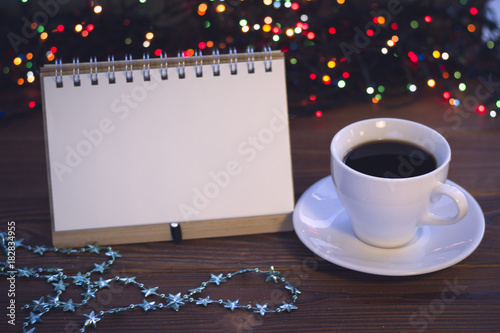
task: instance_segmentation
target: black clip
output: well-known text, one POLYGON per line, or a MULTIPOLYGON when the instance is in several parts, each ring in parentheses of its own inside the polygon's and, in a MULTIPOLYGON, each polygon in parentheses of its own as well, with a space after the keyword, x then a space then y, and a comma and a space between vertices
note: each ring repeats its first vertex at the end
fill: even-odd
POLYGON ((182 231, 179 223, 173 222, 174 223, 170 223, 170 229, 172 237, 172 240, 175 242, 181 241, 182 239, 182 231))

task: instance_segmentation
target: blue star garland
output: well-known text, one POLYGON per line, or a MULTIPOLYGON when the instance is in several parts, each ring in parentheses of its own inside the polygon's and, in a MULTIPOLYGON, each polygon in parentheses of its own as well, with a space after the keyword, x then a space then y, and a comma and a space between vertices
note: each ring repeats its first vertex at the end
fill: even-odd
POLYGON ((23 333, 30 333, 35 332, 36 325, 43 322, 41 318, 46 314, 58 310, 76 312, 81 307, 86 305, 102 289, 110 287, 110 283, 119 283, 123 285, 134 285, 145 295, 141 303, 111 308, 104 311, 93 311, 83 315, 83 323, 80 329, 82 333, 90 326, 97 328, 98 322, 102 320, 104 316, 137 308, 141 308, 145 312, 160 309, 170 309, 177 311, 188 303, 205 307, 211 304, 215 304, 227 309, 232 312, 237 309, 245 309, 264 316, 269 313, 289 312, 298 308, 295 304, 301 292, 298 288, 292 285, 283 277, 279 277, 280 272, 275 270, 272 265, 268 271, 263 271, 258 268, 241 270, 227 274, 211 274, 211 278, 194 289, 189 289, 187 293, 166 294, 157 292, 159 287, 147 287, 142 283, 136 281, 136 277, 123 277, 117 276, 107 279, 93 277, 93 274, 102 274, 110 268, 121 255, 110 247, 102 247, 97 244, 88 245, 78 250, 53 248, 38 245, 34 246, 24 244, 22 239, 14 241, 8 237, 7 233, 0 232, 0 250, 6 256, 6 260, 0 263, 0 275, 41 279, 53 287, 55 295, 43 296, 22 308, 30 312, 23 324, 23 333), (219 286, 236 276, 249 273, 260 273, 266 276, 265 282, 283 283, 291 295, 291 302, 282 302, 281 306, 271 309, 268 304, 243 305, 239 303, 239 299, 234 300, 212 299, 208 296, 196 299, 192 296, 202 293, 204 289, 211 285, 219 286), (87 272, 70 276, 65 274, 63 269, 57 268, 18 268, 8 259, 14 245, 15 250, 22 248, 41 256, 45 253, 49 252, 65 254, 77 254, 90 253, 99 254, 104 251, 109 260, 100 264, 94 263, 94 268, 87 272), (69 298, 66 302, 59 299, 66 292, 66 288, 71 284, 83 288, 82 301, 78 303, 69 298), (149 297, 158 297, 160 301, 152 301, 149 297))

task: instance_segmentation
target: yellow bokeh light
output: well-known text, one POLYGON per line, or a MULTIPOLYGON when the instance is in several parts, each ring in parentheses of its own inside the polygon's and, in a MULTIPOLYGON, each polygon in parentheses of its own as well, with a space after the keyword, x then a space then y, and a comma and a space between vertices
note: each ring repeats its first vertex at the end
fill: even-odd
POLYGON ((31 75, 33 76, 29 76, 27 79, 28 83, 33 83, 35 80, 35 76, 31 75))
POLYGON ((208 7, 206 3, 201 3, 198 7, 198 11, 204 12, 207 11, 208 7))
POLYGON ((286 30, 286 34, 288 37, 292 37, 294 34, 294 30, 290 28, 286 30))
POLYGON ((246 31, 247 33, 250 29, 248 25, 246 25, 241 28, 242 32, 246 33, 246 31))
POLYGON ((263 3, 266 5, 271 5, 272 4, 272 0, 263 0, 263 3))
POLYGON ((102 11, 102 6, 98 5, 94 7, 94 11, 96 14, 100 14, 102 11))
POLYGON ((48 34, 47 32, 43 32, 40 36, 40 39, 44 40, 48 38, 48 34))
POLYGON ((435 80, 431 79, 430 78, 427 82, 428 86, 432 88, 433 86, 434 88, 436 84, 435 80))
POLYGON ((219 4, 218 6, 217 4, 216 11, 220 13, 224 12, 226 8, 223 4, 219 4))
POLYGON ((336 62, 334 60, 330 60, 327 64, 328 67, 330 68, 334 68, 336 66, 336 62))
POLYGON ((264 32, 270 32, 271 30, 271 26, 269 24, 265 24, 262 29, 264 32))
POLYGON ((15 57, 13 61, 14 65, 20 65, 22 63, 22 59, 19 57, 15 57))
POLYGON ((381 25, 383 25, 386 21, 384 17, 383 16, 379 16, 377 19, 377 22, 381 25))
POLYGON ((395 44, 393 40, 389 40, 388 39, 387 44, 389 47, 393 47, 395 44))
POLYGON ((438 59, 439 58, 441 57, 441 53, 437 50, 434 50, 432 54, 434 58, 438 59))
POLYGON ((264 18, 264 23, 267 24, 271 24, 273 21, 273 19, 269 16, 268 16, 264 18))
POLYGON ((83 28, 84 27, 80 24, 77 24, 75 27, 75 31, 77 32, 81 32, 83 28))
POLYGON ((145 36, 147 40, 150 40, 154 38, 154 34, 151 32, 147 32, 145 36))
POLYGON ((337 0, 337 3, 340 4, 344 4, 345 2, 345 0, 337 0))

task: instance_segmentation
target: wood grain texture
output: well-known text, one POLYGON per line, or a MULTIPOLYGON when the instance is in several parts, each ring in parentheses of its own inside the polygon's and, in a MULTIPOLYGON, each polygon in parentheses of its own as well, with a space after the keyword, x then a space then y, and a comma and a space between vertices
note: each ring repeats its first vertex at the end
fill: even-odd
MULTIPOLYGON (((352 122, 371 117, 396 117, 417 121, 441 131, 450 142, 453 154, 449 178, 469 191, 482 207, 486 220, 486 231, 483 241, 476 251, 463 261, 447 269, 424 275, 408 277, 382 277, 348 270, 318 258, 301 243, 293 231, 279 233, 182 241, 178 243, 163 242, 113 246, 123 255, 103 277, 122 276, 135 276, 147 286, 159 286, 164 293, 183 293, 209 279, 211 273, 229 273, 240 269, 258 267, 267 270, 271 264, 302 291, 295 312, 263 316, 242 310, 232 312, 217 306, 205 308, 188 304, 177 312, 164 310, 145 312, 139 309, 106 317, 91 332, 313 332, 498 332, 500 325, 500 120, 472 114, 467 118, 456 118, 452 123, 443 116, 449 108, 437 98, 425 97, 399 107, 358 103, 326 110, 322 118, 306 117, 290 119, 294 182, 296 199, 313 183, 329 174, 329 144, 336 131, 352 122)), ((8 220, 16 221, 17 236, 32 244, 51 244, 51 235, 42 118, 40 113, 0 124, 0 230, 6 230, 8 220)), ((249 302, 279 304, 290 295, 275 284, 265 284, 261 275, 237 277, 222 287, 211 287, 207 292, 212 298, 239 299, 241 304, 249 302)), ((21 323, 29 313, 20 308, 25 304, 50 293, 51 289, 45 282, 18 278, 16 282, 17 327, 8 326, 5 314, 7 303, 7 282, 3 277, 0 281, 0 332, 22 332, 21 323)), ((20 251, 15 258, 19 266, 63 267, 70 273, 89 270, 98 257, 81 255, 71 257, 47 254, 42 257, 20 251)), ((104 309, 142 301, 141 294, 136 288, 113 285, 106 299, 98 299, 91 305, 95 309, 104 309)), ((47 314, 35 332, 71 332, 82 323, 82 317, 68 312, 47 314)))

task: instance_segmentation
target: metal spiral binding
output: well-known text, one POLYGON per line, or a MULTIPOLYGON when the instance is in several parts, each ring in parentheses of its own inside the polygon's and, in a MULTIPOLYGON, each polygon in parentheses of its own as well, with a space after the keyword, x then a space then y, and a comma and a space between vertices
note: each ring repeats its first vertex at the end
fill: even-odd
MULTIPOLYGON (((154 75, 160 74, 162 80, 168 80, 168 66, 177 67, 178 78, 182 79, 186 77, 186 66, 190 67, 194 67, 194 71, 197 78, 203 77, 203 61, 205 60, 205 66, 211 65, 213 76, 221 76, 221 64, 228 64, 231 75, 236 75, 238 70, 238 62, 242 63, 246 61, 247 70, 249 74, 254 73, 262 67, 256 65, 256 61, 263 61, 264 68, 265 72, 272 72, 273 53, 269 46, 265 46, 262 53, 256 53, 253 47, 249 46, 246 50, 246 57, 243 53, 239 55, 234 47, 229 48, 229 54, 221 55, 218 49, 213 49, 211 57, 208 55, 203 55, 201 50, 195 51, 194 56, 187 59, 184 52, 179 51, 177 55, 177 66, 174 59, 168 59, 166 52, 159 53, 159 58, 151 59, 149 53, 143 53, 142 66, 141 70, 144 81, 150 81, 154 75)), ((63 75, 72 76, 74 86, 82 86, 81 76, 88 74, 92 85, 98 85, 99 72, 103 75, 106 71, 106 62, 98 62, 96 57, 91 57, 89 63, 81 63, 86 68, 80 68, 80 62, 78 57, 74 57, 72 64, 63 65, 61 59, 56 59, 55 64, 49 69, 52 74, 55 70, 54 76, 57 87, 63 87, 63 75)), ((107 65, 107 77, 110 85, 117 82, 116 71, 123 71, 127 82, 133 82, 133 66, 140 67, 141 63, 139 59, 133 60, 131 54, 127 54, 124 61, 116 61, 113 55, 108 56, 107 65)))
POLYGON ((107 76, 108 74, 108 80, 110 84, 112 84, 116 83, 115 67, 115 63, 114 56, 108 56, 108 71, 107 76))
POLYGON ((97 65, 97 58, 95 57, 91 57, 90 60, 90 73, 91 83, 92 85, 96 85, 98 84, 97 65))
POLYGON ((271 49, 269 46, 265 46, 263 50, 265 55, 264 62, 265 71, 267 72, 271 72, 272 70, 272 54, 271 49))
POLYGON ((237 52, 235 48, 234 47, 229 49, 230 59, 229 66, 230 64, 230 70, 232 75, 236 75, 237 73, 237 52))
POLYGON ((216 76, 220 76, 220 56, 219 51, 218 49, 214 49, 212 52, 212 60, 213 58, 212 67, 213 75, 216 76))
POLYGON ((73 58, 73 80, 74 86, 80 86, 81 84, 80 77, 79 58, 77 57, 78 58, 73 58))
POLYGON ((162 80, 164 80, 168 79, 168 67, 167 58, 167 54, 165 51, 164 53, 160 53, 160 73, 162 80))
POLYGON ((255 73, 255 60, 254 51, 253 47, 248 47, 247 50, 247 54, 248 56, 247 61, 247 65, 248 73, 255 73))
POLYGON ((185 78, 185 60, 184 53, 182 52, 178 52, 178 64, 177 69, 178 73, 178 77, 181 79, 185 78), (181 65, 181 56, 182 58, 182 68, 181 65))
POLYGON ((142 72, 144 81, 149 81, 151 80, 150 71, 150 60, 149 55, 148 53, 144 53, 143 56, 143 67, 142 72))
POLYGON ((55 62, 55 73, 56 87, 61 88, 59 87, 63 87, 62 67, 62 60, 60 59, 56 59, 55 62))
POLYGON ((196 51, 194 55, 195 57, 195 69, 196 77, 202 77, 203 75, 203 70, 202 54, 201 50, 197 51, 196 51))
POLYGON ((132 56, 130 55, 125 55, 125 69, 126 81, 129 82, 133 82, 133 73, 132 56))

